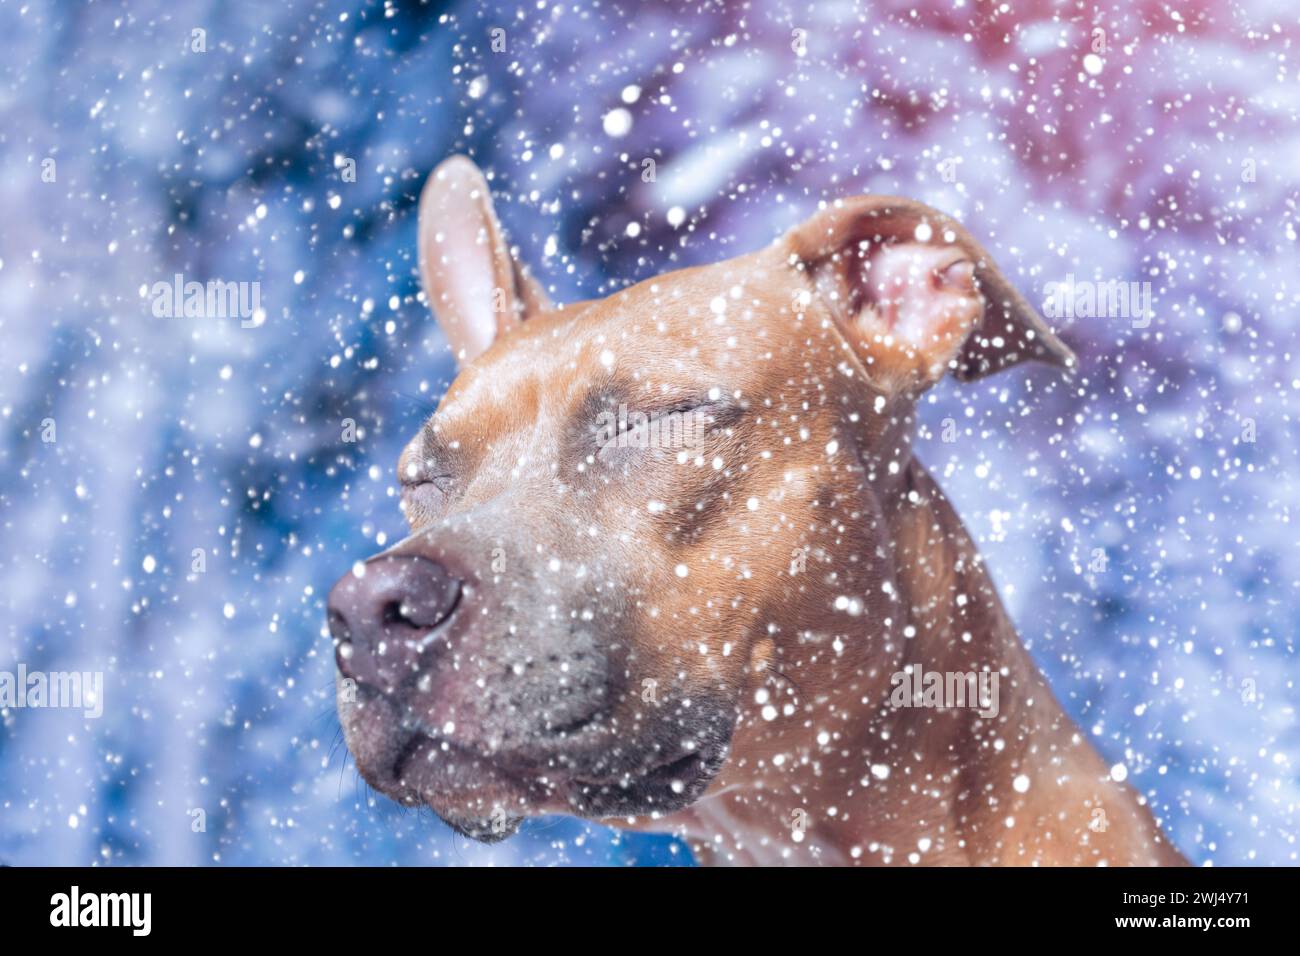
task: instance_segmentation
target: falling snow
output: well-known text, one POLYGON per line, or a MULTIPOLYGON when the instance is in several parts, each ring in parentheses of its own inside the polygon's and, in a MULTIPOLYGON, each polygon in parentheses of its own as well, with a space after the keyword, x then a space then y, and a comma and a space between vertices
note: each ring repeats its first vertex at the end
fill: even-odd
MULTIPOLYGON (((987 12, 984 5, 759 3, 742 16, 713 4, 571 5, 278 3, 88 5, 74 16, 44 5, 0 4, 0 299, 4 612, 0 666, 104 673, 103 717, 71 709, 0 708, 0 862, 28 864, 689 863, 686 842, 563 817, 527 822, 513 840, 487 847, 455 835, 429 811, 407 812, 363 783, 340 740, 324 598, 355 561, 404 537, 396 460, 454 377, 454 360, 420 293, 415 212, 423 177, 444 157, 464 152, 487 170, 508 235, 557 302, 599 298, 661 273, 755 251, 832 200, 864 192, 910 196, 953 215, 983 240, 1016 286, 1041 306, 1053 281, 1150 283, 1150 316, 1048 318, 1081 358, 1081 374, 1067 387, 1050 370, 1025 367, 973 383, 941 382, 921 400, 916 450, 970 529, 1024 644, 1114 780, 1135 788, 1180 850, 1195 864, 1297 864, 1300 763, 1297 674, 1300 351, 1295 204, 1300 31, 1284 5, 1257 0, 1173 18, 1162 5, 1102 4, 1093 15, 987 12), (154 287, 175 277, 257 285, 258 307, 232 316, 157 315, 154 287), (489 30, 506 24, 508 53, 493 52, 489 30)), ((855 845, 851 857, 921 864, 936 850, 929 835, 907 846, 855 845)), ((799 773, 813 751, 836 746, 833 726, 810 720, 807 750, 772 759, 780 772, 799 773)), ((727 323, 745 309, 729 292, 696 303, 701 326, 727 323)), ((852 784, 867 791, 896 784, 899 768, 867 762, 852 784)), ((804 719, 766 690, 753 702, 763 723, 804 719)), ((740 521, 768 520, 777 504, 747 493, 735 501, 740 521)), ((627 343, 610 341, 593 364, 610 371, 635 358, 627 343)), ((723 475, 746 464, 731 450, 690 461, 723 475)), ((669 559, 664 577, 694 587, 707 570, 669 559)), ((1050 781, 1020 773, 1002 785, 1032 797, 1050 781)), ((844 619, 863 615, 861 595, 829 593, 844 619)), ((814 449, 837 461, 847 452, 835 439, 814 449)), ((642 496, 645 513, 661 521, 666 503, 642 496)))

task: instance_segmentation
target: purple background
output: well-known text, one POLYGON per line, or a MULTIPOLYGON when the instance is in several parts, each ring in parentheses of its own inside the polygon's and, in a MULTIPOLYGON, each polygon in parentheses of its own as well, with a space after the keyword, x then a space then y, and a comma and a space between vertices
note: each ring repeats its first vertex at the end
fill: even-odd
POLYGON ((1297 414, 1300 385, 1296 219, 1300 96, 1294 7, 1283 1, 1101 4, 1084 16, 1065 3, 896 3, 714 4, 0 3, 0 581, 0 669, 104 670, 104 718, 57 710, 0 711, 0 861, 26 864, 671 863, 690 859, 676 842, 560 819, 531 822, 520 837, 490 849, 456 838, 430 814, 403 811, 368 792, 339 746, 321 598, 336 576, 402 527, 392 492, 395 455, 451 373, 442 338, 416 295, 414 202, 428 169, 451 152, 468 152, 491 173, 509 234, 560 300, 758 247, 829 199, 870 191, 913 195, 963 219, 1034 302, 1052 280, 1150 281, 1155 318, 1144 330, 1121 318, 1074 319, 1062 332, 1084 361, 1076 390, 1054 388, 1050 370, 1030 369, 930 393, 920 451, 979 540, 1020 630, 1065 705, 1109 761, 1124 764, 1180 847, 1198 864, 1296 864, 1300 728, 1297 723, 1297 414), (191 279, 260 282, 267 321, 154 318, 140 290, 179 271, 191 279), (632 120, 626 135, 610 136, 605 117, 622 106, 632 120), (1106 30, 1106 52, 1085 65, 1096 27, 1106 30), (357 444, 339 441, 345 417, 364 430, 357 444), (190 574, 192 549, 206 549, 207 573, 190 574), (938 440, 947 417, 960 425, 956 443, 938 440), (206 29, 207 53, 190 49, 192 29, 206 29), (57 422, 57 442, 39 440, 44 418, 57 422), (506 52, 488 49, 495 27, 506 30, 506 52), (193 808, 206 811, 207 832, 191 832, 193 808), (643 159, 656 160, 657 182, 641 181, 643 159), (792 50, 793 30, 807 30, 804 56, 792 50))

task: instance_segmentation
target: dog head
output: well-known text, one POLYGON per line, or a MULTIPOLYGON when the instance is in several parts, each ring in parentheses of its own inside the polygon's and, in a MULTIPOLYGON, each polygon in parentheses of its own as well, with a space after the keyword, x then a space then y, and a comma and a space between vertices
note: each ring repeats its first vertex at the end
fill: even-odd
POLYGON ((1068 366, 1074 359, 959 223, 915 201, 870 195, 835 204, 758 252, 716 265, 669 273, 596 301, 555 307, 513 255, 493 212, 486 180, 468 160, 455 157, 431 175, 420 203, 420 260, 425 290, 461 366, 436 413, 406 446, 397 467, 410 537, 344 575, 328 598, 346 740, 366 781, 401 803, 428 805, 459 831, 487 841, 508 835, 526 815, 558 811, 599 818, 667 815, 745 770, 743 756, 777 752, 817 733, 809 714, 849 713, 855 700, 882 693, 905 629, 886 515, 904 489, 916 397, 947 372, 967 380, 1032 357, 1068 366))

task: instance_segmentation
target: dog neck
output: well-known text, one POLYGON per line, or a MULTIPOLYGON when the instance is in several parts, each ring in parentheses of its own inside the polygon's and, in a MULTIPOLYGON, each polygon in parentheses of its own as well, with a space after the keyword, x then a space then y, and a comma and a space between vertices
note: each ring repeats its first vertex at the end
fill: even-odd
POLYGON ((968 700, 963 707, 943 698, 900 707, 889 694, 863 708, 863 719, 828 746, 819 741, 815 722, 806 725, 807 738, 773 768, 773 754, 743 756, 751 769, 764 764, 767 772, 725 775, 721 786, 693 807, 664 821, 687 840, 700 860, 720 864, 868 865, 1039 864, 1104 865, 1182 863, 1134 793, 1116 779, 1059 705, 1020 642, 973 543, 952 507, 923 468, 914 462, 903 472, 898 507, 885 509, 900 605, 910 635, 888 666, 894 674, 977 675, 969 687, 996 688, 993 700, 968 700))

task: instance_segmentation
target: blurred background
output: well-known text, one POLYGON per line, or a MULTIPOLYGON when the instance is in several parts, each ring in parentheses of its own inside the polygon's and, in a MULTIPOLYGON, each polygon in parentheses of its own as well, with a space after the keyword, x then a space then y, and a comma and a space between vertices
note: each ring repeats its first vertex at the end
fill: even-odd
POLYGON ((558 300, 598 295, 669 268, 720 259, 762 246, 827 200, 869 191, 913 196, 962 218, 1033 302, 1062 279, 1150 282, 1153 318, 1144 329, 1121 317, 1053 320, 1084 361, 1081 377, 1063 389, 1049 370, 1029 368, 930 393, 918 450, 979 540, 1020 631, 1066 707, 1110 763, 1122 763, 1178 846, 1197 864, 1296 864, 1300 765, 1297 678, 1300 339, 1296 204, 1300 179, 1300 32, 1290 0, 1068 3, 1053 0, 749 3, 55 2, 0 0, 0 670, 103 671, 104 711, 0 709, 0 861, 15 864, 689 864, 679 843, 560 818, 529 822, 519 837, 489 849, 454 836, 432 814, 402 810, 368 791, 340 743, 322 598, 351 563, 404 533, 394 494, 396 453, 446 388, 452 361, 418 291, 414 202, 427 171, 452 152, 466 152, 489 172, 508 233, 558 300), (154 316, 149 290, 180 272, 187 280, 259 283, 256 319, 154 316))

